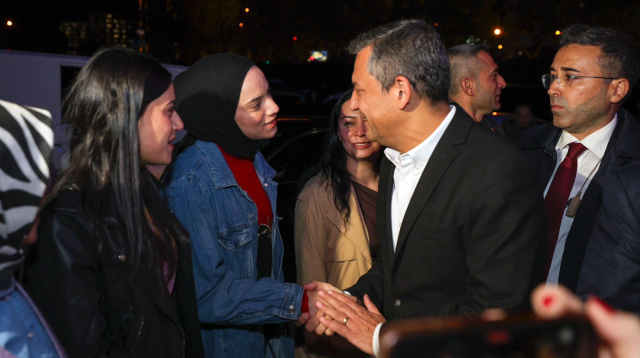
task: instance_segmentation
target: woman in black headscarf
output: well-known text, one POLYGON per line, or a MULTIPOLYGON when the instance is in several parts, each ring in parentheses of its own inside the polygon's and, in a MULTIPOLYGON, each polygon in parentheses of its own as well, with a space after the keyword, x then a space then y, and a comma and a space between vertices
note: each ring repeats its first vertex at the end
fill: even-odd
MULTIPOLYGON (((293 356, 293 344, 288 323, 295 321, 302 314, 303 288, 291 283, 284 283, 282 269, 283 247, 277 223, 276 208, 276 184, 272 179, 275 173, 258 151, 258 140, 272 138, 277 132, 276 119, 279 108, 269 94, 269 85, 262 71, 249 59, 229 54, 218 54, 203 59, 175 78, 177 109, 188 133, 180 144, 178 155, 164 178, 166 197, 172 210, 190 233, 200 322, 207 357, 272 357, 293 356)), ((309 298, 315 297, 315 292, 309 292, 309 298)))

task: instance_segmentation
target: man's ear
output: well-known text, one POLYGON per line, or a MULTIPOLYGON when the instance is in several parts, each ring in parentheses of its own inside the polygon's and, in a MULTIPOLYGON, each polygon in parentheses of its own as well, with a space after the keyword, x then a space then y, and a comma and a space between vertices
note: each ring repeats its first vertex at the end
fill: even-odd
POLYGON ((395 80, 392 93, 397 104, 399 109, 404 110, 411 100, 413 93, 413 89, 408 79, 404 76, 396 76, 395 80))
POLYGON ((460 84, 460 88, 466 95, 470 97, 474 97, 476 92, 476 88, 475 81, 471 78, 466 76, 461 79, 460 84))
POLYGON ((612 80, 613 92, 610 99, 611 103, 617 104, 621 102, 630 90, 630 84, 627 78, 620 78, 622 79, 612 80))

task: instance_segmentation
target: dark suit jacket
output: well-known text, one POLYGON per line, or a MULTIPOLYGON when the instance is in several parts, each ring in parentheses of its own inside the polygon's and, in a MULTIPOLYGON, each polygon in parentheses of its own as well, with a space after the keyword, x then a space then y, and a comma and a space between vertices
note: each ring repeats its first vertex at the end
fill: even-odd
POLYGON ((395 253, 393 249, 390 212, 395 167, 387 158, 383 159, 380 176, 377 216, 377 226, 381 241, 380 254, 369 272, 347 291, 359 297, 368 294, 387 319, 427 316, 442 316, 480 312, 488 308, 516 309, 525 305, 532 287, 541 277, 546 239, 545 220, 542 186, 529 162, 513 144, 489 131, 473 121, 459 106, 455 115, 436 147, 418 183, 403 220, 395 253))
MULTIPOLYGON (((635 235, 636 245, 640 244, 637 217, 630 220, 632 214, 630 205, 625 207, 628 196, 624 188, 620 187, 620 180, 635 183, 631 193, 640 190, 638 183, 639 177, 632 177, 626 167, 640 159, 640 126, 635 118, 622 108, 618 113, 618 122, 606 149, 602 162, 583 196, 571 228, 567 237, 559 275, 559 283, 564 285, 572 291, 586 295, 595 291, 609 298, 614 291, 619 292, 622 281, 629 279, 630 267, 616 267, 621 264, 616 262, 620 253, 608 246, 613 244, 607 241, 614 241, 630 239, 629 234, 635 235), (603 198, 610 195, 605 200, 609 209, 622 212, 626 218, 611 218, 612 211, 603 214, 603 198), (584 255, 590 250, 589 266, 594 267, 585 278, 581 272, 587 262, 584 255), (624 232, 619 226, 623 222, 628 223, 637 229, 624 232), (610 289, 604 289, 606 280, 613 280, 610 289), (578 288, 578 281, 584 288, 578 288), (608 277, 613 274, 622 276, 608 277), (603 193, 603 186, 608 189, 603 193), (599 272, 601 268, 608 271, 599 272), (599 224, 594 228, 597 220, 599 224)), ((555 146, 561 136, 561 130, 550 123, 525 132, 518 142, 523 151, 533 162, 543 183, 547 184, 553 173, 557 161, 555 146)), ((627 203, 637 209, 637 203, 627 203)), ((640 272, 640 266, 635 268, 636 272, 640 272)))
POLYGON ((618 113, 617 127, 607 147, 607 153, 611 157, 603 180, 601 206, 596 219, 577 283, 576 293, 583 298, 590 295, 596 295, 617 308, 640 313, 640 124, 626 111, 618 113))

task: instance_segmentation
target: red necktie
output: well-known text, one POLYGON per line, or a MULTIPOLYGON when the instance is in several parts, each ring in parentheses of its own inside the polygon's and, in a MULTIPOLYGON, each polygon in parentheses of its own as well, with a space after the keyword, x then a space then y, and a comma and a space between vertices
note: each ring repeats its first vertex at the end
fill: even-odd
POLYGON ((550 267, 559 235, 559 231, 568 200, 575 180, 578 166, 577 159, 587 148, 579 142, 569 144, 568 154, 561 163, 556 172, 545 198, 548 228, 548 249, 545 273, 545 280, 548 275, 550 267))

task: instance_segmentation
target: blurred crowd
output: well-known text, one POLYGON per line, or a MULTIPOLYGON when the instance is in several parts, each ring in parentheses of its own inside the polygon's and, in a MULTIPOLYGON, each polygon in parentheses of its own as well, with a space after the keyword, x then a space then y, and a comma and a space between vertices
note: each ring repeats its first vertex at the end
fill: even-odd
POLYGON ((553 123, 534 118, 530 105, 519 104, 513 117, 498 124, 489 114, 500 109, 500 95, 506 84, 487 47, 468 43, 445 49, 434 27, 420 20, 398 20, 362 34, 351 42, 348 51, 356 56, 352 77, 353 89, 342 95, 330 115, 324 155, 302 178, 295 208, 276 208, 277 174, 260 153, 259 141, 275 137, 279 108, 263 73, 250 59, 226 53, 207 56, 174 78, 153 58, 124 48, 101 48, 80 71, 62 103, 63 122, 71 124, 73 149, 68 168, 53 180, 49 162, 53 145, 52 119, 49 112, 0 100, 0 357, 334 357, 381 356, 390 350, 382 340, 391 323, 427 317, 475 317, 496 309, 506 314, 533 309, 541 318, 554 319, 567 315, 585 315, 599 336, 601 357, 638 357, 640 347, 640 122, 622 107, 640 76, 640 50, 630 37, 618 31, 578 24, 564 29, 549 73, 540 74, 549 95, 553 123), (278 212, 295 209, 294 240, 298 283, 285 282, 282 267, 285 257, 278 212), (184 129, 187 134, 176 143, 176 133, 184 129))

